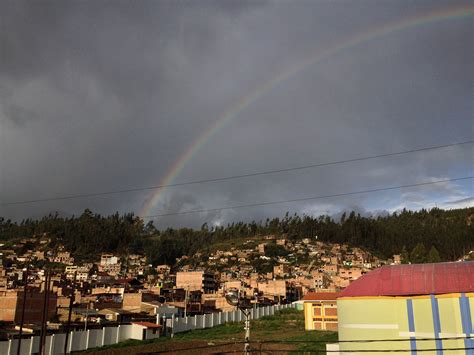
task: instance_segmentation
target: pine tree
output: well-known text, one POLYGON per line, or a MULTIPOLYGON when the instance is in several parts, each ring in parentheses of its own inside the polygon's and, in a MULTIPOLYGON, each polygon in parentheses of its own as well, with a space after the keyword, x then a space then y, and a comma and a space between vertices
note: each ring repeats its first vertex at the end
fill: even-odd
POLYGON ((401 263, 404 264, 409 264, 410 262, 410 260, 408 252, 405 245, 404 245, 401 252, 401 263))
POLYGON ((426 260, 426 249, 423 243, 418 243, 413 249, 410 254, 410 259, 412 263, 424 263, 426 260))
POLYGON ((441 259, 438 251, 433 245, 429 251, 426 261, 430 263, 434 263, 441 262, 441 259))

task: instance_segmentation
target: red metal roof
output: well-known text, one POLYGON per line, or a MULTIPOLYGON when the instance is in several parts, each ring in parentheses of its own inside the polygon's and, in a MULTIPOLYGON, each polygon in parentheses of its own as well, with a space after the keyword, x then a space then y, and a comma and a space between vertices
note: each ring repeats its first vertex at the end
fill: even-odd
POLYGON ((339 293, 331 292, 309 292, 301 299, 304 301, 313 301, 330 300, 334 300, 334 302, 338 296, 339 298, 339 293))
POLYGON ((354 281, 344 290, 339 295, 339 297, 380 296, 425 295, 430 294, 440 294, 464 292, 474 292, 474 262, 448 262, 446 263, 416 264, 385 266, 370 272, 366 274, 354 281))

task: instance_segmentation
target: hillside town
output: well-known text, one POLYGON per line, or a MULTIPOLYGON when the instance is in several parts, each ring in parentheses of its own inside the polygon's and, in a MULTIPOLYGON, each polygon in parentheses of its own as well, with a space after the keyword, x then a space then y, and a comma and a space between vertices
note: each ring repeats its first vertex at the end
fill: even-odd
POLYGON ((472 53, 474 2, 463 0, 310 1, 248 0, 153 1, 19 0, 0 2, 0 340, 0 355, 132 355, 157 354, 208 355, 237 353, 282 354, 474 354, 474 155, 472 53))
POLYGON ((310 292, 338 292, 365 273, 382 265, 401 263, 400 255, 394 255, 393 259, 382 260, 359 248, 351 248, 347 245, 331 244, 318 241, 316 237, 294 242, 271 235, 245 241, 241 247, 232 247, 227 250, 216 250, 208 255, 198 253, 192 256, 184 255, 176 261, 175 265, 151 265, 143 255, 125 255, 101 254, 100 259, 90 263, 78 263, 70 252, 60 245, 55 250, 48 247, 50 240, 46 235, 40 238, 25 238, 8 247, 1 247, 0 288, 0 320, 4 325, 1 336, 5 338, 13 336, 18 330, 18 324, 23 319, 24 327, 33 332, 38 330, 42 319, 43 309, 47 309, 47 325, 51 330, 64 328, 68 320, 71 327, 91 327, 97 325, 138 321, 148 321, 156 323, 158 317, 204 314, 231 310, 235 308, 225 301, 225 293, 230 290, 237 290, 255 306, 284 304, 300 300, 310 292), (22 319, 22 308, 25 285, 27 290, 25 311, 22 319), (262 271, 261 264, 271 261, 272 268, 262 271))
MULTIPOLYGON (((95 262, 79 262, 62 244, 51 248, 51 238, 45 234, 32 238, 24 238, 0 247, 0 345, 10 353, 13 345, 19 350, 22 338, 32 350, 39 338, 41 351, 46 336, 49 342, 49 353, 68 353, 75 349, 85 349, 132 339, 143 340, 190 330, 210 327, 230 321, 242 321, 241 306, 229 304, 228 293, 236 292, 246 303, 245 307, 252 310, 252 319, 273 314, 284 307, 300 309, 304 314, 306 331, 339 331, 338 307, 346 295, 352 296, 358 289, 349 287, 363 275, 367 274, 360 284, 368 284, 372 278, 377 277, 374 287, 382 286, 381 271, 388 267, 398 273, 425 273, 436 267, 436 278, 444 264, 407 265, 404 255, 395 255, 389 259, 381 259, 362 249, 344 244, 320 242, 316 236, 295 241, 273 235, 260 236, 243 241, 239 247, 232 242, 227 248, 217 247, 212 251, 180 256, 173 265, 151 265, 144 255, 133 254, 121 255, 103 252, 95 262), (92 331, 97 332, 96 339, 88 338, 92 331), (412 265, 416 269, 402 269, 395 268, 412 265), (113 329, 116 335, 105 336, 113 329)), ((404 288, 413 288, 418 285, 406 279, 404 288)), ((470 252, 458 261, 472 260, 474 253, 470 252)), ((369 292, 372 286, 365 286, 363 292, 369 292)), ((469 268, 472 263, 460 263, 459 268, 464 264, 469 268)), ((457 267, 452 263, 446 263, 447 267, 457 267)))

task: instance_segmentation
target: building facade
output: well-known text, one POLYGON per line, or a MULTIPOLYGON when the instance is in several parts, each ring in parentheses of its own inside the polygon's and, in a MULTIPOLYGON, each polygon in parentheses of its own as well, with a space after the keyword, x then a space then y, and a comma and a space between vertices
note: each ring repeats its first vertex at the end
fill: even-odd
POLYGON ((310 292, 303 297, 305 321, 305 330, 323 330, 338 331, 338 321, 337 304, 336 299, 338 294, 334 292, 324 292, 318 293, 314 292, 310 292))
POLYGON ((215 293, 217 290, 217 283, 215 275, 213 273, 202 271, 191 271, 187 272, 176 272, 176 287, 184 289, 188 291, 201 291, 204 293, 215 293))
POLYGON ((474 354, 469 348, 474 348, 472 310, 474 310, 474 262, 445 263, 384 266, 365 275, 350 284, 340 295, 337 301, 339 317, 339 341, 376 339, 398 339, 394 342, 371 342, 339 343, 340 351, 367 349, 374 350, 374 354, 381 351, 402 350, 416 354, 418 350, 436 349, 433 354, 451 353, 456 354, 474 354), (460 350, 449 350, 455 348, 460 350))
MULTIPOLYGON (((0 291, 0 321, 20 323, 23 307, 23 300, 26 299, 25 308, 24 323, 40 323, 42 319, 45 295, 44 292, 38 292, 38 290, 33 289, 27 291, 26 298, 24 298, 24 291, 12 290, 0 291)), ((47 319, 50 320, 56 313, 57 295, 50 292, 48 306, 48 314, 47 319)))

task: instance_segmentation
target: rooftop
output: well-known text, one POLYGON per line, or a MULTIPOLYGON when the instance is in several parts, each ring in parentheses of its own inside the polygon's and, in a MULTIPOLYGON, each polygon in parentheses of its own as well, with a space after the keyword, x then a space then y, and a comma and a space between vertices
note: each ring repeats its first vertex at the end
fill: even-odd
POLYGON ((474 292, 474 262, 447 262, 446 263, 414 264, 386 266, 370 272, 366 274, 354 281, 344 290, 340 293, 339 297, 378 296, 393 296, 416 295, 441 294, 464 292, 474 292))
POLYGON ((333 292, 309 292, 304 296, 302 300, 305 301, 313 301, 332 300, 336 300, 337 297, 339 297, 339 293, 333 292))
POLYGON ((148 328, 161 328, 161 325, 149 322, 132 322, 132 324, 134 324, 148 328))

